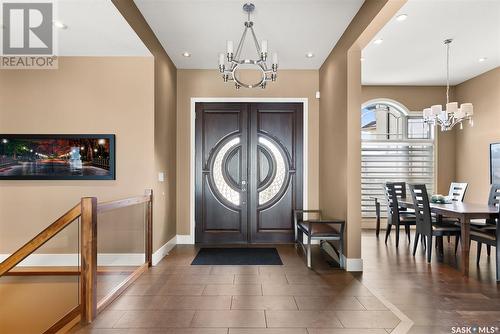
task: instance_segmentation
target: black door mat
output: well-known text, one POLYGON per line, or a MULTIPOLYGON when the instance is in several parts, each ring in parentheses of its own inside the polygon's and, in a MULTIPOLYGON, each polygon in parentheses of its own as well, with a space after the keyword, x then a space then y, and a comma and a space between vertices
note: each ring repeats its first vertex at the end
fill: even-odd
POLYGON ((276 248, 201 248, 195 258, 190 265, 283 265, 283 264, 276 248))

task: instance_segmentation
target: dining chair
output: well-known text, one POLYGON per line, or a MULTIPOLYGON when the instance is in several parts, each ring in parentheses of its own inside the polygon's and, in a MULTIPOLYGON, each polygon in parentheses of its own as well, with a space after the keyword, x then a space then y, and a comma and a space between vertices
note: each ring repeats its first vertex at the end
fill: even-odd
MULTIPOLYGON (((396 194, 398 198, 406 198, 407 194, 406 186, 406 182, 399 181, 397 182, 389 182, 394 186, 396 194)), ((399 207, 399 211, 400 215, 403 214, 408 214, 413 215, 414 213, 412 209, 404 208, 399 207)))
POLYGON ((400 182, 396 183, 388 182, 384 185, 387 207, 387 224, 385 240, 386 245, 390 234, 392 226, 394 225, 396 230, 396 247, 399 247, 399 242, 400 226, 403 225, 408 238, 408 242, 410 243, 410 226, 416 224, 413 212, 402 211, 400 207, 399 208, 398 198, 402 197, 406 197, 406 185, 400 182))
MULTIPOLYGON (((488 219, 486 220, 481 219, 477 220, 470 220, 471 229, 478 231, 485 231, 489 230, 491 231, 496 229, 497 223, 497 219, 488 219)), ((500 207, 500 184, 492 184, 490 188, 488 199, 488 205, 493 206, 500 207)), ((481 251, 482 247, 482 242, 478 241, 477 248, 477 264, 480 260, 481 251)), ((491 252, 491 245, 486 242, 487 248, 487 255, 490 256, 491 252)))
MULTIPOLYGON (((468 185, 468 183, 452 182, 450 185, 449 192, 447 198, 453 202, 463 202, 468 185)), ((447 223, 453 223, 460 227, 460 220, 456 218, 446 217, 439 217, 440 221, 447 223)), ((457 236, 455 243, 455 254, 456 254, 458 247, 459 240, 460 236, 457 236)), ((450 237, 448 237, 448 244, 450 241, 450 237)))
POLYGON ((413 184, 409 186, 414 205, 416 218, 416 234, 414 240, 413 256, 415 256, 419 238, 426 239, 427 262, 430 263, 432 254, 432 237, 439 237, 439 248, 441 253, 443 251, 442 238, 444 236, 458 236, 460 233, 460 228, 453 224, 442 223, 438 223, 432 218, 427 190, 425 184, 413 184))
POLYGON ((464 183, 452 182, 449 189, 448 198, 453 202, 463 202, 468 185, 468 183, 464 183))
POLYGON ((495 226, 490 226, 490 228, 479 228, 472 226, 470 233, 470 238, 478 243, 477 262, 479 266, 481 247, 483 243, 490 247, 496 247, 496 281, 500 283, 500 205, 499 207, 499 212, 496 218, 489 220, 495 222, 495 226))

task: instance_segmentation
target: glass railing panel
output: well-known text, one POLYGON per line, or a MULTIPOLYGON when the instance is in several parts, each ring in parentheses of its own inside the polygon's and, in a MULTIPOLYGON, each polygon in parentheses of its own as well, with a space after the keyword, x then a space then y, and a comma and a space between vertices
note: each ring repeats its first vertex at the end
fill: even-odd
POLYGON ((148 202, 116 209, 98 214, 97 219, 97 301, 101 301, 107 296, 121 286, 134 272, 146 262, 146 254, 145 250, 146 246, 145 235, 147 206, 148 202))
POLYGON ((80 264, 80 220, 76 219, 46 243, 0 278, 0 333, 43 333, 67 314, 80 304, 79 282, 80 264))

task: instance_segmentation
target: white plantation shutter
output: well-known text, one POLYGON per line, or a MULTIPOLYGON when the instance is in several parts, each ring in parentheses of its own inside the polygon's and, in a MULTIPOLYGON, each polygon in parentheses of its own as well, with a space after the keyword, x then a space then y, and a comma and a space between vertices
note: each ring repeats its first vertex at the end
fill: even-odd
POLYGON ((423 141, 407 140, 409 141, 366 141, 362 142, 362 155, 361 172, 362 194, 362 218, 371 218, 375 217, 375 204, 372 197, 377 197, 381 205, 381 212, 383 217, 386 217, 385 208, 386 202, 383 188, 384 182, 392 182, 403 181, 407 183, 425 183, 429 193, 433 194, 434 182, 434 144, 431 140, 423 141))

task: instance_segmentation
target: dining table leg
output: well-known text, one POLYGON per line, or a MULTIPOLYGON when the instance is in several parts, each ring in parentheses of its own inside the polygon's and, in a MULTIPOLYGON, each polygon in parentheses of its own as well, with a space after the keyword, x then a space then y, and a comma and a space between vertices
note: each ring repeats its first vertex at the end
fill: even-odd
POLYGON ((376 237, 378 238, 380 230, 380 217, 381 213, 380 212, 380 203, 377 198, 376 200, 375 198, 376 219, 376 237))
POLYGON ((469 256, 470 250, 469 251, 470 236, 470 219, 465 216, 460 217, 461 227, 461 238, 460 242, 461 246, 461 268, 463 276, 469 276, 469 256))

